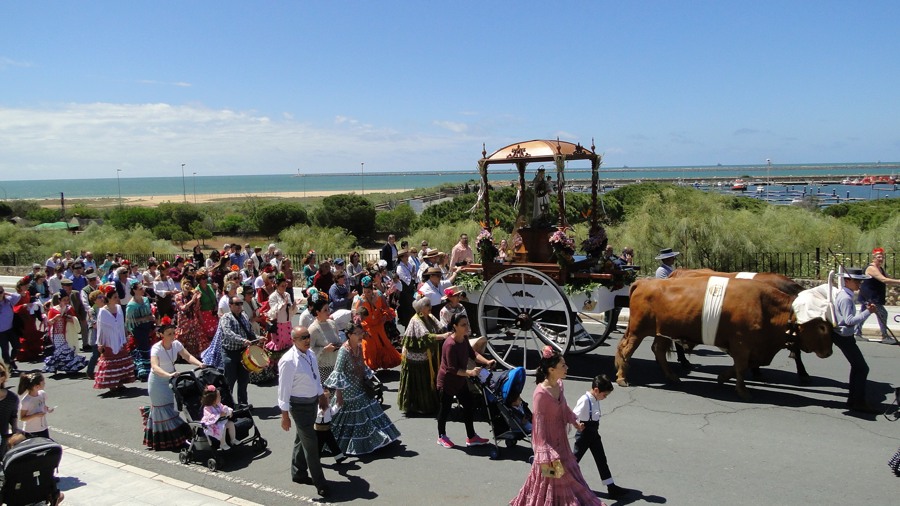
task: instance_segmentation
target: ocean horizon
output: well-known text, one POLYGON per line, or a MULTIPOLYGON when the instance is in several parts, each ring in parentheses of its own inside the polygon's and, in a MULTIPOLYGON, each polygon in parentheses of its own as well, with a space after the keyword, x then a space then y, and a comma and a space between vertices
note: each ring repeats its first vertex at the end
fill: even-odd
MULTIPOLYGON (((480 179, 476 170, 446 170, 438 171, 403 172, 278 174, 261 175, 138 177, 36 180, 14 180, 0 181, 0 189, 4 199, 58 199, 61 193, 67 198, 104 198, 185 195, 189 202, 194 195, 248 194, 271 194, 283 192, 329 191, 336 192, 375 192, 387 190, 425 188, 448 183, 462 184, 468 181, 480 179)), ((801 179, 832 176, 900 175, 900 162, 873 163, 800 164, 782 165, 736 165, 656 167, 601 167, 600 174, 601 183, 605 180, 649 180, 661 178, 695 181, 714 178, 735 178, 745 176, 755 179, 764 179, 768 176, 795 176, 801 179)), ((489 170, 489 181, 514 181, 518 176, 512 168, 493 166, 489 170)), ((579 167, 566 169, 566 180, 585 180, 590 178, 590 168, 579 167)), ((538 168, 537 164, 531 164, 528 178, 538 168)), ((549 174, 554 175, 552 164, 545 164, 549 174)))

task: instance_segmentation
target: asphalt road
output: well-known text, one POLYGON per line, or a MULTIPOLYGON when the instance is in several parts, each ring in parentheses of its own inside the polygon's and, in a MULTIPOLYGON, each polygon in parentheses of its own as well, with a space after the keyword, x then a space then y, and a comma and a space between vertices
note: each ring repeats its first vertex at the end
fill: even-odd
MULTIPOLYGON (((839 351, 827 360, 804 355, 813 383, 809 386, 797 386, 793 363, 783 351, 765 371, 766 382, 747 382, 754 396, 751 402, 740 402, 731 384, 718 385, 714 376, 731 362, 727 356, 712 348, 700 348, 691 361, 701 366, 675 386, 666 386, 645 341, 635 355, 629 377, 634 387, 617 388, 604 403, 600 429, 616 481, 633 492, 615 504, 733 505, 750 504, 887 504, 895 502, 899 483, 885 464, 900 444, 900 425, 882 417, 855 417, 843 410, 849 366, 839 351)), ((46 386, 50 405, 59 406, 49 417, 52 437, 69 446, 263 504, 307 503, 314 489, 290 482, 289 465, 293 434, 280 430, 274 387, 250 387, 250 400, 256 407, 257 425, 270 444, 263 454, 241 447, 218 473, 210 473, 201 464, 181 465, 175 452, 153 452, 143 448, 139 408, 148 402, 144 384, 135 384, 120 398, 102 398, 85 377, 50 376, 46 386)), ((331 503, 504 505, 515 496, 528 474, 530 447, 525 443, 513 449, 502 448, 500 460, 489 459, 490 447, 445 449, 436 445, 436 422, 429 418, 404 418, 394 406, 399 371, 380 373, 390 391, 386 393, 387 411, 402 434, 400 443, 337 467, 326 457, 326 476, 332 483, 331 503)), ((900 346, 859 343, 870 365, 870 395, 875 402, 893 402, 892 382, 899 383, 900 346)), ((565 390, 571 405, 588 388, 587 378, 599 373, 614 374, 612 358, 619 335, 614 333, 611 344, 585 356, 569 357, 570 375, 565 390)), ((581 461, 585 478, 602 497, 606 492, 591 458, 581 461)), ((447 432, 457 443, 465 441, 463 424, 450 422, 447 432)), ((477 422, 476 431, 488 438, 491 430, 486 422, 477 422)), ((534 385, 530 378, 523 398, 530 399, 534 385)))

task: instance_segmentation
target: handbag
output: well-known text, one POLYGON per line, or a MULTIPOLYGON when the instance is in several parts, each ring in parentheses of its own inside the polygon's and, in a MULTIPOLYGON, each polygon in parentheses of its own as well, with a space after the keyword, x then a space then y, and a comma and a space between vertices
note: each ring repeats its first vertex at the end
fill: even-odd
POLYGON ((561 460, 558 459, 547 463, 541 463, 540 465, 541 475, 546 478, 557 479, 562 477, 565 473, 565 471, 562 465, 561 460))

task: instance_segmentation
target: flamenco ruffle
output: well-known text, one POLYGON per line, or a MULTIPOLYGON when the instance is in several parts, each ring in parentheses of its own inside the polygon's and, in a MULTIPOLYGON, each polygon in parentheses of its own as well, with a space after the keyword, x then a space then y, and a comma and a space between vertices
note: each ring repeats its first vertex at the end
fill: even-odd
POLYGON ((139 408, 143 421, 144 436, 143 443, 146 447, 157 451, 164 450, 177 450, 184 447, 192 435, 190 427, 179 415, 172 404, 167 404, 162 406, 146 406, 139 408))

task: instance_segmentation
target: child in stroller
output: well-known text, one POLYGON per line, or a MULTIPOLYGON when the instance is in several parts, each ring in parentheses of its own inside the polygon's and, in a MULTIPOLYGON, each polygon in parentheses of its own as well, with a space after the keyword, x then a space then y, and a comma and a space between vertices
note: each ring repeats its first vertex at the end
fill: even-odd
POLYGON ((524 387, 526 375, 524 368, 518 367, 495 374, 484 370, 477 378, 473 378, 473 382, 482 393, 486 406, 494 440, 495 450, 491 452, 491 458, 498 458, 499 452, 498 441, 502 440, 508 448, 512 448, 521 440, 525 440, 530 443, 532 415, 526 403, 521 400, 521 393, 524 387))
POLYGON ((0 503, 12 506, 39 504, 58 505, 65 497, 59 490, 53 474, 60 464, 62 453, 62 447, 49 438, 38 437, 27 439, 21 434, 15 434, 8 439, 9 450, 3 458, 0 476, 0 503))
POLYGON ((182 416, 188 423, 193 433, 189 447, 181 450, 179 459, 184 465, 194 461, 205 462, 208 468, 213 471, 222 467, 224 460, 219 439, 207 436, 202 423, 203 415, 202 395, 210 385, 220 394, 222 404, 233 409, 232 418, 235 429, 235 436, 232 440, 232 445, 240 445, 251 444, 258 452, 267 448, 267 441, 261 436, 248 407, 235 405, 222 372, 211 367, 178 374, 169 380, 175 396, 177 406, 182 416))
POLYGON ((203 417, 201 421, 206 436, 219 440, 221 450, 226 451, 230 449, 228 442, 229 437, 232 442, 236 442, 235 423, 230 419, 234 412, 233 409, 222 404, 221 394, 214 385, 208 385, 200 398, 204 408, 203 417))

